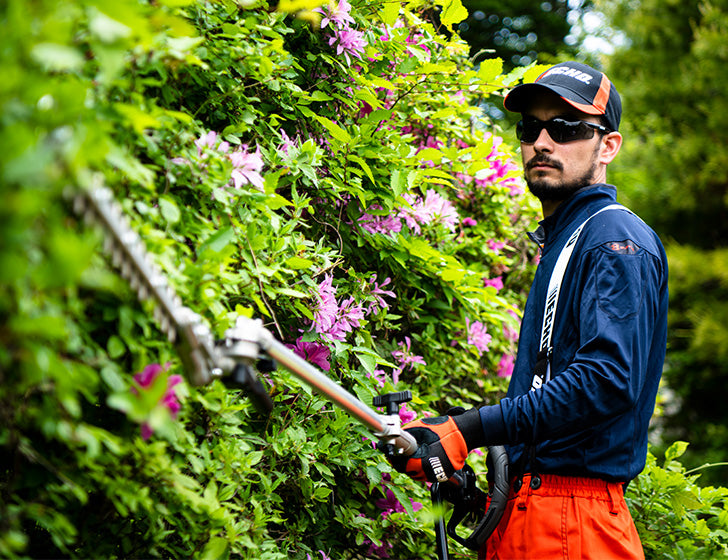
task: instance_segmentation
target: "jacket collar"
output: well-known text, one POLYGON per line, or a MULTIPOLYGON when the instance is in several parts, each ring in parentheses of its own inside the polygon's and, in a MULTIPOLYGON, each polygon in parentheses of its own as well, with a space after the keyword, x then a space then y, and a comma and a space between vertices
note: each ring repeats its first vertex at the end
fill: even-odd
POLYGON ((601 183, 582 188, 558 206, 554 213, 540 221, 537 230, 528 233, 529 237, 543 249, 548 242, 557 238, 570 225, 578 219, 582 221, 602 207, 616 202, 616 187, 601 183))

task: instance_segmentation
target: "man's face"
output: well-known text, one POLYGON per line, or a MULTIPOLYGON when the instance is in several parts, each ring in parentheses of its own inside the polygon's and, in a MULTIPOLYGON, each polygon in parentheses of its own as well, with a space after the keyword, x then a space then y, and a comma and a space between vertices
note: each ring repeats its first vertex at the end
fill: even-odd
MULTIPOLYGON (((602 135, 597 133, 590 139, 561 143, 555 142, 550 136, 546 129, 542 129, 534 143, 521 143, 521 147, 525 178, 530 191, 543 202, 556 203, 561 202, 583 187, 606 180, 605 166, 600 163, 600 153, 602 146, 602 135)), ((600 123, 597 117, 580 112, 555 94, 548 94, 534 100, 529 108, 523 114, 524 119, 531 117, 544 122, 556 117, 571 121, 583 120, 589 122, 600 123)))

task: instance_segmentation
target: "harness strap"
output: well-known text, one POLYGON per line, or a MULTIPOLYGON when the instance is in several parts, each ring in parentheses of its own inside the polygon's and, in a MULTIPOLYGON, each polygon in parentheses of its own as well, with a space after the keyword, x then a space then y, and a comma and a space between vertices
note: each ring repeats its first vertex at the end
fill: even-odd
MULTIPOLYGON (((580 235, 589 220, 604 211, 621 209, 632 212, 621 204, 611 204, 602 208, 590 216, 573 232, 560 252, 550 278, 548 287, 541 332, 539 348, 530 391, 538 389, 551 379, 551 359, 553 354, 552 337, 556 313, 561 287, 566 270, 580 235)), ((533 442, 525 447, 516 469, 516 473, 519 480, 523 475, 527 462, 530 462, 531 468, 535 472, 536 444, 533 442)))

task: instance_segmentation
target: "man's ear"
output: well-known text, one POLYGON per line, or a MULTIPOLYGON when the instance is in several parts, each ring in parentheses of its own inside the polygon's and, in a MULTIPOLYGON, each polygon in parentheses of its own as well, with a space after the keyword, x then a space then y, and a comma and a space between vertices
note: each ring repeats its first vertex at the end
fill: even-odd
POLYGON ((604 135, 602 139, 602 146, 599 161, 605 165, 611 163, 618 153, 621 147, 623 139, 622 135, 618 132, 614 131, 604 135))

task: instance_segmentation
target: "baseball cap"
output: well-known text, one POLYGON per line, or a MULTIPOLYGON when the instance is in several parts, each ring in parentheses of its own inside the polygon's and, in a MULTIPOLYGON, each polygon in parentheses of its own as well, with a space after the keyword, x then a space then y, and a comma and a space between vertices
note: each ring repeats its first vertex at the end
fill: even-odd
POLYGON ((552 90, 568 103, 584 113, 592 115, 603 115, 609 128, 615 131, 618 130, 622 110, 620 97, 616 89, 606 75, 585 64, 571 61, 558 64, 548 69, 537 78, 535 82, 517 86, 505 97, 504 105, 507 110, 514 112, 523 112, 531 99, 546 90, 552 90))

